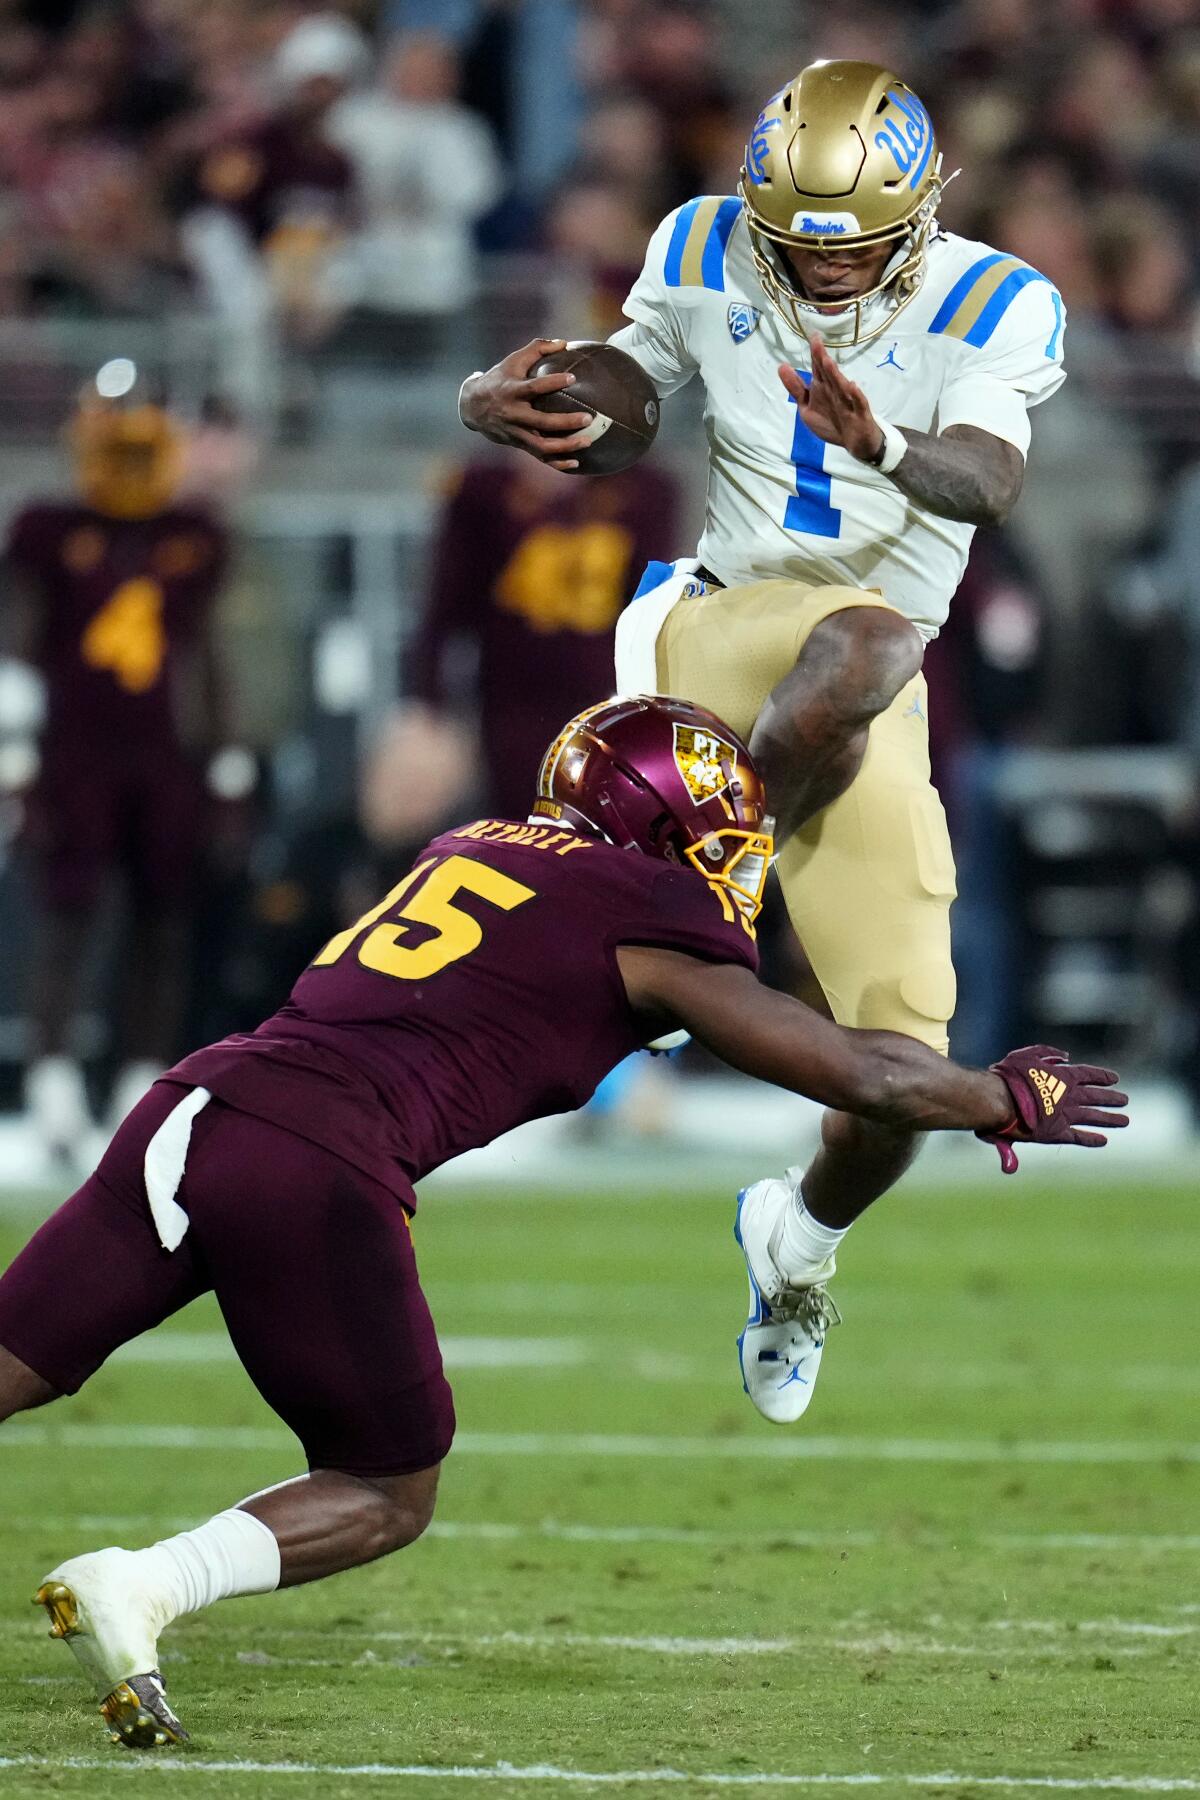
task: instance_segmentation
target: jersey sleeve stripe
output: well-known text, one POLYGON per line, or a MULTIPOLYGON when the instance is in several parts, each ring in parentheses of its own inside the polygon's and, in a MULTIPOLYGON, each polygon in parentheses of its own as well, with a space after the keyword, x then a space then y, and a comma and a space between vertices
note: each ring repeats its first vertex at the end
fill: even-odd
POLYGON ((680 211, 668 247, 664 271, 665 284, 669 287, 703 287, 715 291, 725 291, 724 258, 729 239, 741 210, 741 203, 737 198, 703 197, 690 202, 680 211))
POLYGON ((1034 281, 1048 283, 1048 278, 1028 266, 1020 266, 1006 276, 979 311, 969 329, 954 332, 975 348, 986 344, 996 329, 1012 301, 1023 288, 1034 281))
POLYGON ((685 250, 697 213, 703 202, 698 198, 687 203, 679 212, 668 246, 664 269, 664 278, 667 286, 677 287, 682 285, 682 264, 685 250))
POLYGON ((1000 262, 1012 263, 1013 259, 1000 252, 993 252, 979 260, 968 269, 950 289, 927 329, 931 334, 944 332, 975 284, 992 268, 1000 262))
POLYGON ((706 239, 702 259, 702 279, 704 287, 722 293, 725 287, 724 264, 728 242, 741 211, 741 201, 735 198, 727 198, 720 203, 706 239))

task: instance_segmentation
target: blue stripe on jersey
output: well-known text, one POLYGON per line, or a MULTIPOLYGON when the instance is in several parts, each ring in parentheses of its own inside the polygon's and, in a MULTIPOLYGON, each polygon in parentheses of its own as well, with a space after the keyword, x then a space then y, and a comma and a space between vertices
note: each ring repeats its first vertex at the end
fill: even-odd
POLYGON ((666 285, 676 287, 681 285, 682 260, 688 237, 697 211, 701 203, 702 196, 689 202, 680 210, 670 239, 665 261, 664 274, 666 285))
POLYGON ((669 562, 650 560, 631 599, 636 600, 659 586, 672 575, 674 565, 669 562))
POLYGON ((964 342, 975 347, 981 347, 987 343, 1016 295, 1029 283, 1039 281, 1048 283, 1048 278, 1029 267, 1021 267, 1005 278, 991 297, 970 329, 964 336, 964 342))
POLYGON ((1054 330, 1046 346, 1045 355, 1048 359, 1052 359, 1056 354, 1065 322, 1065 316, 1062 300, 1057 290, 1052 288, 1051 295, 1056 321, 1054 330))
POLYGON ((701 259, 701 272, 704 287, 715 291, 725 291, 724 260, 729 239, 741 210, 741 201, 735 197, 723 200, 715 216, 707 237, 701 259))
POLYGON ((977 261, 959 279, 947 294, 928 328, 929 333, 942 333, 972 288, 983 275, 999 261, 1009 260, 1002 252, 993 252, 977 261))

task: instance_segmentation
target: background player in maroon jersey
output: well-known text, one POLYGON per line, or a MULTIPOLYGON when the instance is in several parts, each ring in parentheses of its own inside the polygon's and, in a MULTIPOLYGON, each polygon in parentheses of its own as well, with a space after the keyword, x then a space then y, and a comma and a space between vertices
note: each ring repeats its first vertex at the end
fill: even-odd
POLYGON ((419 1286, 408 1227, 416 1181, 444 1161, 529 1119, 578 1107, 613 1064, 667 1029, 685 1027, 737 1068, 857 1114, 923 1129, 975 1129, 1000 1138, 1104 1144, 1095 1128, 1123 1124, 1112 1072, 1057 1063, 1051 1101, 1026 1076, 1027 1051, 987 1072, 964 1070, 907 1036, 843 1029, 757 982, 754 930, 772 846, 760 780, 745 748, 714 715, 677 700, 619 699, 591 708, 569 723, 546 752, 530 821, 483 819, 439 836, 377 906, 328 942, 297 982, 286 1005, 258 1029, 188 1056, 134 1109, 94 1175, 37 1234, 0 1281, 0 1419, 77 1389, 116 1347, 212 1288, 248 1374, 303 1443, 310 1471, 147 1550, 111 1548, 70 1560, 46 1577, 37 1597, 93 1682, 115 1739, 136 1746, 180 1740, 157 1667, 157 1636, 172 1619, 223 1597, 318 1579, 409 1544, 427 1525, 455 1420, 433 1325, 419 1286))
POLYGON ((531 460, 494 456, 471 461, 462 471, 445 507, 437 534, 426 608, 406 658, 410 694, 436 707, 465 707, 478 721, 481 741, 489 746, 483 798, 486 808, 500 816, 522 816, 527 805, 530 777, 564 713, 574 713, 612 686, 614 624, 638 576, 678 512, 678 488, 671 476, 650 468, 589 482, 574 481, 531 460), (455 651, 475 651, 473 673, 455 678, 455 651))
POLYGON ((30 1003, 32 1042, 26 1094, 35 1120, 52 1151, 73 1155, 90 1124, 82 1076, 68 1040, 106 883, 114 875, 125 877, 138 948, 122 965, 119 1049, 127 1067, 114 1096, 122 1114, 176 1053, 185 978, 187 923, 205 806, 204 764, 224 738, 212 622, 227 555, 226 533, 207 509, 173 501, 180 471, 181 433, 167 412, 140 393, 132 363, 108 363, 86 391, 71 430, 81 496, 33 503, 14 519, 5 549, 7 637, 15 652, 38 667, 47 688, 40 775, 30 806, 30 832, 43 911, 30 1003))

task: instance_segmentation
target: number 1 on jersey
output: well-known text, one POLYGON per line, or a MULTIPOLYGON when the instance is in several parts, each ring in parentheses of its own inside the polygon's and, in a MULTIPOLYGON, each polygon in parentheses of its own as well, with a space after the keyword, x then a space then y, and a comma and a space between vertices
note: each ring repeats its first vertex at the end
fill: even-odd
MULTIPOLYGON (((791 457, 795 470, 796 493, 788 499, 784 519, 785 529, 806 534, 834 538, 840 536, 842 512, 831 504, 832 478, 825 471, 824 460, 827 447, 807 426, 794 399, 796 411, 791 457)), ((811 382, 811 372, 795 370, 807 387, 811 382)))

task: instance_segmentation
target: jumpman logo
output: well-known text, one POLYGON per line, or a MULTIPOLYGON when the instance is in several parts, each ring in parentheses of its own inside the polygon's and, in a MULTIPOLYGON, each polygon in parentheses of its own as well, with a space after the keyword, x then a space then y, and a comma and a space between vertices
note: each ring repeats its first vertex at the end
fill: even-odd
POLYGON ((902 716, 906 718, 913 717, 924 720, 925 716, 921 707, 919 692, 913 696, 911 705, 902 716))
POLYGON ((898 341, 893 343, 884 359, 875 367, 880 368, 887 366, 893 366, 904 373, 904 365, 902 365, 896 360, 895 353, 898 341))
POLYGON ((795 1366, 788 1376, 778 1387, 782 1388, 793 1383, 798 1383, 804 1385, 809 1385, 808 1379, 801 1374, 799 1366, 795 1366))

